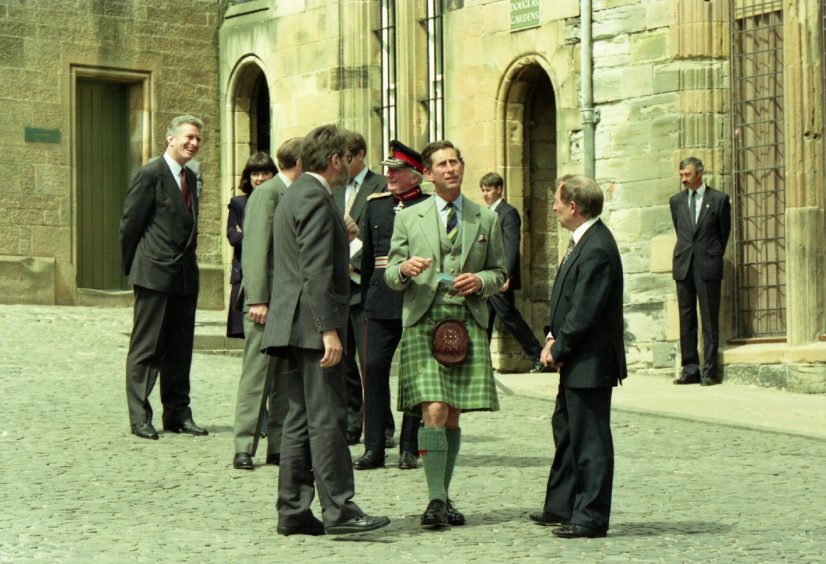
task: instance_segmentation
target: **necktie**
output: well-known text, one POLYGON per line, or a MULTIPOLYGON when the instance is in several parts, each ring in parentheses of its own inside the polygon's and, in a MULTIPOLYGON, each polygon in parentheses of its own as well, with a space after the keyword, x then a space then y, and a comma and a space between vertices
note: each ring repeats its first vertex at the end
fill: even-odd
POLYGON ((188 187, 185 170, 186 169, 182 168, 181 173, 181 188, 182 194, 184 201, 188 208, 191 208, 191 195, 188 187))
POLYGON ((349 215, 355 199, 358 192, 358 184, 355 180, 352 185, 352 189, 348 188, 348 192, 347 199, 345 207, 345 215, 349 215))
POLYGON ((571 237, 569 241, 569 244, 561 262, 559 268, 561 269, 571 254, 575 246, 575 242, 573 237, 571 237))
POLYGON ((691 221, 692 227, 696 227, 696 198, 698 194, 696 190, 692 190, 689 200, 691 221))
POLYGON ((458 222, 454 204, 451 202, 447 204, 448 211, 446 225, 446 229, 447 235, 451 242, 451 243, 455 242, 458 232, 458 222))

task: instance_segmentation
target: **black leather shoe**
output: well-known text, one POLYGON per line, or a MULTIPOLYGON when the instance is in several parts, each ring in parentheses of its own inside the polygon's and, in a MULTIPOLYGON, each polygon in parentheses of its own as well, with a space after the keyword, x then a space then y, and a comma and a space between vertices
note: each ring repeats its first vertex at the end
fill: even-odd
POLYGON ((421 526, 425 528, 438 528, 447 524, 447 505, 444 500, 435 499, 430 501, 424 513, 421 518, 421 526))
POLYGON ((133 424, 131 426, 131 432, 135 435, 140 438, 153 440, 157 440, 159 437, 155 429, 152 424, 148 422, 133 424))
POLYGON ((545 371, 545 367, 538 358, 533 363, 532 367, 529 371, 529 373, 541 373, 545 371))
POLYGON ((392 449, 396 447, 396 442, 393 436, 391 435, 390 435, 385 437, 385 448, 388 449, 392 449))
POLYGON ((682 385, 695 384, 700 383, 700 377, 695 375, 696 376, 691 376, 683 374, 677 379, 673 380, 673 384, 678 385, 682 385))
POLYGON ((208 435, 208 431, 196 425, 191 417, 189 417, 176 423, 164 423, 163 427, 164 431, 179 433, 184 433, 199 436, 203 436, 208 435))
POLYGON ((377 529, 388 525, 390 522, 389 518, 383 516, 373 517, 366 515, 350 519, 336 525, 326 527, 326 532, 331 535, 357 533, 365 532, 377 529))
POLYGON ((320 536, 325 534, 325 529, 322 522, 313 516, 310 516, 303 524, 291 526, 277 526, 277 532, 279 535, 288 536, 297 534, 315 536, 320 536))
POLYGON ((385 457, 384 453, 378 453, 377 451, 367 450, 361 457, 354 462, 354 468, 357 470, 366 470, 386 467, 385 466, 385 457))
POLYGON ((406 470, 412 469, 416 469, 419 467, 418 462, 418 457, 414 453, 407 451, 403 451, 400 455, 398 465, 399 469, 406 470))
POLYGON ((269 453, 271 454, 267 454, 266 460, 266 464, 269 465, 276 465, 276 466, 280 465, 280 453, 269 453))
POLYGON ((571 523, 569 523, 552 530, 552 534, 561 538, 599 538, 606 537, 608 531, 600 529, 595 529, 571 523))
POLYGON ((449 525, 454 526, 461 526, 466 524, 466 520, 464 515, 456 509, 451 499, 447 499, 446 518, 449 525))
POLYGON ((249 453, 244 452, 240 452, 235 454, 233 461, 233 467, 236 469, 253 470, 254 468, 253 462, 252 458, 249 453))
POLYGON ((532 521, 543 526, 560 526, 567 522, 567 520, 547 512, 546 511, 531 513, 529 516, 532 521))
POLYGON ((702 386, 709 386, 721 384, 721 380, 720 380, 716 378, 705 378, 705 377, 701 379, 700 384, 702 386))

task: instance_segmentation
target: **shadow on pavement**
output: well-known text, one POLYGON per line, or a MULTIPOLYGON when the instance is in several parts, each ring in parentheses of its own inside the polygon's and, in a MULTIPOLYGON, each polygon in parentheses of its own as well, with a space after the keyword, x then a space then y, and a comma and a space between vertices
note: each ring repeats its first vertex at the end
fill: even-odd
POLYGON ((734 527, 729 525, 713 521, 675 521, 671 522, 642 522, 613 524, 609 530, 609 537, 639 537, 669 535, 675 535, 679 536, 709 534, 720 535, 729 533, 734 527))

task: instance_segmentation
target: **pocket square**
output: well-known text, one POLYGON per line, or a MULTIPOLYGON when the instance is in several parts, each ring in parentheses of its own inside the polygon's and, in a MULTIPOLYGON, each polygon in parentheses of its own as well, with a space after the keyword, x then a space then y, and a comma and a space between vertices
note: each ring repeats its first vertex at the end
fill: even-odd
POLYGON ((483 234, 478 238, 477 243, 478 243, 482 244, 487 242, 488 240, 488 238, 483 234))

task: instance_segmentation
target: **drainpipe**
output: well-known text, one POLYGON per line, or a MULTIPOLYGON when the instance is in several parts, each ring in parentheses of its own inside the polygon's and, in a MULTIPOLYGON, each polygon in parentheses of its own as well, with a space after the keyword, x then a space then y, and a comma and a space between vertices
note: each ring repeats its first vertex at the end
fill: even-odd
POLYGON ((592 178, 595 178, 595 126, 599 121, 599 112, 593 108, 593 68, 592 57, 593 53, 592 32, 592 0, 580 0, 581 32, 581 109, 584 143, 583 151, 584 165, 584 174, 592 178))

